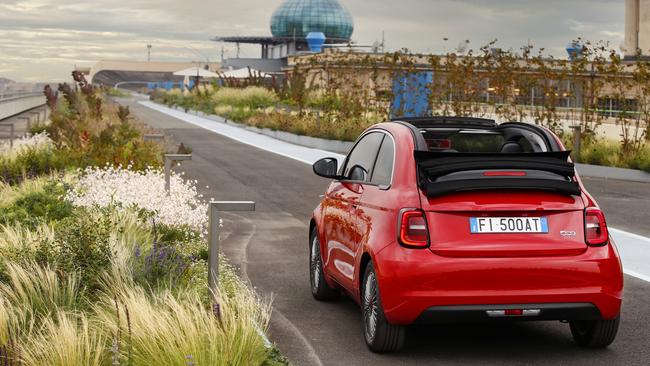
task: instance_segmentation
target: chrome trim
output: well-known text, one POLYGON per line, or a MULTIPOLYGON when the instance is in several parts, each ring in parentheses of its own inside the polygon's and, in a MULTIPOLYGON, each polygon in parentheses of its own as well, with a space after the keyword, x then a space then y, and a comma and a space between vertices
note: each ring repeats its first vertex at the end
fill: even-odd
MULTIPOLYGON (((486 314, 490 317, 517 317, 532 316, 536 316, 540 315, 541 311, 540 309, 522 309, 522 315, 506 315, 506 310, 485 310, 486 314)), ((513 309, 508 309, 511 310, 513 309)))

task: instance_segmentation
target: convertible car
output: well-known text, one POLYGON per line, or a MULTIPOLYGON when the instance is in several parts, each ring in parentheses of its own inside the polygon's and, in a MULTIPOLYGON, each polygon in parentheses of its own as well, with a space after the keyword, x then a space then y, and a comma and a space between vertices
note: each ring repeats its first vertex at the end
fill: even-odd
POLYGON ((619 326, 623 287, 622 268, 615 244, 609 235, 604 214, 583 186, 566 149, 555 134, 541 126, 512 122, 499 124, 492 120, 455 117, 432 117, 396 120, 372 126, 361 135, 340 165, 336 158, 322 159, 313 164, 314 173, 332 179, 310 222, 310 277, 312 294, 318 301, 334 300, 343 292, 360 304, 364 336, 369 349, 375 352, 399 351, 405 343, 406 325, 453 322, 489 322, 540 320, 568 322, 575 342, 584 347, 605 347, 613 342, 619 326))

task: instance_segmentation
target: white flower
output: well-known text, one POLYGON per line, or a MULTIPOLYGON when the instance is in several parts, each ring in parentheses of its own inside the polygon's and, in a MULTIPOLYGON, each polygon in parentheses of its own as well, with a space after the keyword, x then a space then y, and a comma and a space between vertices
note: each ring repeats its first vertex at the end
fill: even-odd
POLYGON ((150 169, 140 172, 122 168, 106 167, 102 168, 88 167, 81 173, 78 181, 67 195, 67 199, 76 206, 87 207, 97 206, 102 207, 113 205, 126 208, 134 207, 154 213, 154 217, 157 222, 167 225, 178 226, 187 225, 204 233, 207 223, 207 211, 208 205, 200 199, 194 181, 184 181, 178 174, 172 174, 170 178, 170 193, 165 192, 164 174, 161 170, 150 169))
POLYGON ((52 140, 51 140, 46 132, 40 133, 32 136, 19 138, 13 141, 13 149, 8 141, 0 143, 0 155, 16 156, 30 150, 34 150, 38 151, 48 149, 52 149, 54 145, 52 140))

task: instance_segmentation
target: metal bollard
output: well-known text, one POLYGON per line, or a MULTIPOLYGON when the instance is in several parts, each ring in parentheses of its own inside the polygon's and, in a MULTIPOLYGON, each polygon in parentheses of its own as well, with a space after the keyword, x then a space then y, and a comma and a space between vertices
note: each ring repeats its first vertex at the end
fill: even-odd
POLYGON ((220 212, 231 212, 236 211, 240 212, 255 211, 255 202, 251 201, 211 201, 209 205, 208 251, 208 285, 211 292, 212 296, 216 295, 218 288, 219 262, 219 236, 220 212))
POLYGON ((172 161, 186 161, 192 159, 192 154, 165 154, 165 163, 164 167, 165 183, 165 190, 169 195, 170 189, 170 181, 171 167, 172 161))
POLYGON ((581 126, 579 125, 574 125, 569 127, 573 130, 573 147, 572 158, 574 163, 578 163, 580 162, 581 140, 581 126))

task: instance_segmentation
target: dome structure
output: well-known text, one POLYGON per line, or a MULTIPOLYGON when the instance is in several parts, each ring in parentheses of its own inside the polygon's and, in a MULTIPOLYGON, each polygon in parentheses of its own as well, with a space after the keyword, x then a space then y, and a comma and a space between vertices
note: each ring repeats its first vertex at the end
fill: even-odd
POLYGON ((348 10, 341 5, 337 0, 286 0, 280 7, 276 9, 271 18, 271 31, 274 37, 294 38, 304 38, 311 32, 320 32, 324 33, 328 40, 341 42, 350 40, 354 27, 352 17, 348 10))

